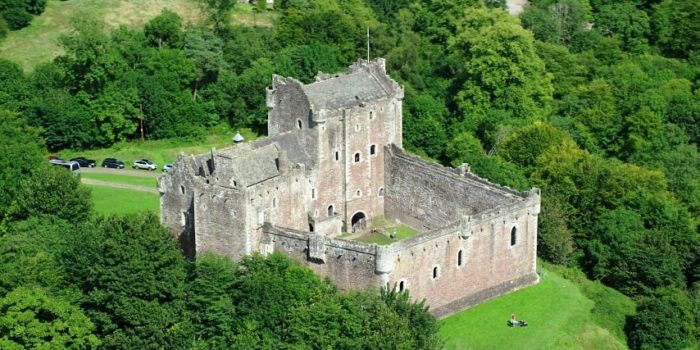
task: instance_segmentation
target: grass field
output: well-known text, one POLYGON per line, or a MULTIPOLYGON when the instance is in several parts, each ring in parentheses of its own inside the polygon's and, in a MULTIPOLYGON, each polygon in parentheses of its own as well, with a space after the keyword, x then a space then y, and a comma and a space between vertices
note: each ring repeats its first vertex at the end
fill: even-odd
POLYGON ((157 182, 155 178, 150 176, 146 177, 129 176, 121 175, 109 174, 105 174, 87 173, 83 172, 81 175, 82 178, 91 179, 102 181, 134 185, 143 186, 152 188, 156 187, 157 182))
POLYGON ((583 288, 585 284, 595 285, 598 293, 618 293, 591 281, 576 283, 551 270, 542 269, 542 279, 539 284, 493 300, 453 315, 441 321, 440 334, 446 342, 446 349, 615 349, 626 349, 625 340, 621 333, 622 329, 619 322, 607 323, 617 319, 633 312, 634 304, 624 296, 614 294, 613 299, 621 305, 603 305, 601 300, 595 301, 587 296, 583 288), (530 326, 513 328, 506 326, 512 312, 517 318, 526 320, 530 326), (600 314, 605 309, 608 315, 600 314))
MULTIPOLYGON (((68 34, 71 30, 70 19, 76 16, 87 16, 104 21, 108 29, 114 29, 121 25, 133 28, 141 27, 150 19, 156 16, 164 9, 169 9, 179 14, 186 23, 198 22, 201 18, 201 10, 196 0, 72 0, 68 1, 48 0, 45 12, 41 15, 34 18, 31 25, 18 31, 12 31, 0 45, 0 58, 5 58, 13 61, 21 65, 25 71, 30 71, 39 63, 46 62, 63 53, 62 49, 59 44, 60 35, 68 34)), ((232 22, 248 25, 267 26, 272 26, 275 13, 271 11, 260 13, 253 12, 251 5, 237 4, 232 15, 232 22)))
MULTIPOLYGON (((209 151, 212 147, 217 148, 222 148, 231 145, 231 139, 237 130, 233 130, 224 124, 210 130, 210 134, 204 141, 188 141, 167 139, 165 140, 143 141, 134 141, 117 144, 109 148, 84 151, 78 151, 66 150, 56 153, 61 158, 66 159, 70 159, 77 156, 83 156, 87 158, 96 160, 99 166, 103 159, 109 157, 117 158, 125 162, 126 167, 130 167, 135 160, 144 158, 155 162, 158 166, 160 171, 163 164, 169 163, 173 163, 181 152, 187 155, 193 154, 197 154, 209 151)), ((248 129, 239 129, 240 133, 248 140, 252 140, 258 137, 257 135, 248 129)))
POLYGON ((91 189, 95 211, 100 214, 124 214, 145 211, 150 211, 157 212, 159 208, 159 196, 156 194, 124 189, 118 189, 100 186, 83 185, 91 189))

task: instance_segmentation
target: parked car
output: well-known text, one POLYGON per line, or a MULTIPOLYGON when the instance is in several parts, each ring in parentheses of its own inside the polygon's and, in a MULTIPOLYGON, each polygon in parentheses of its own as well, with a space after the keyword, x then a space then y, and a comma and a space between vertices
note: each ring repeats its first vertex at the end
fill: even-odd
POLYGON ((96 161, 94 160, 87 159, 84 157, 75 157, 77 158, 72 158, 71 161, 74 161, 78 163, 81 167, 85 167, 92 168, 96 166, 96 161))
POLYGON ((171 172, 173 168, 173 165, 171 164, 164 164, 162 170, 163 168, 163 172, 171 172))
POLYGON ((135 169, 141 169, 150 170, 152 171, 157 169, 157 165, 153 163, 146 159, 141 159, 134 162, 133 167, 135 169))
POLYGON ((124 162, 114 158, 105 158, 102 163, 102 167, 107 168, 112 168, 123 169, 125 166, 124 162))
POLYGON ((52 159, 48 162, 53 165, 58 166, 65 168, 69 170, 76 176, 80 175, 81 172, 79 163, 74 161, 69 161, 58 159, 52 159))

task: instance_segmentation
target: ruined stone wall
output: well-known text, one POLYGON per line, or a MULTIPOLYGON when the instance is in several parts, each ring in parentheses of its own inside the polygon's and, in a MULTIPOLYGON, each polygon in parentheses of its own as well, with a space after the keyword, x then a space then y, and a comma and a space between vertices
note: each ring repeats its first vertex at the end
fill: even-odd
POLYGON ((301 83, 294 79, 273 75, 272 88, 267 90, 268 124, 268 136, 279 134, 284 132, 310 128, 311 124, 311 116, 309 103, 303 91, 301 83), (301 122, 301 127, 298 123, 301 122))
POLYGON ((194 208, 194 178, 196 173, 203 173, 207 171, 207 159, 210 159, 210 154, 204 154, 199 156, 188 156, 180 155, 174 164, 172 171, 158 178, 158 188, 160 196, 160 219, 162 224, 170 229, 177 238, 186 255, 193 258, 196 253, 194 229, 195 225, 194 208))
POLYGON ((310 235, 304 232, 274 227, 266 224, 265 231, 269 242, 273 247, 272 251, 281 252, 308 267, 321 276, 328 277, 335 281, 336 285, 343 290, 360 289, 372 286, 377 287, 383 284, 383 277, 375 272, 375 262, 377 258, 377 246, 329 238, 321 235, 310 235))
POLYGON ((439 316, 447 315, 495 296, 536 283, 538 279, 536 275, 536 248, 537 214, 539 210, 539 197, 531 201, 506 208, 500 208, 469 219, 469 223, 456 222, 444 228, 425 233, 411 239, 395 243, 392 247, 395 257, 394 269, 388 280, 389 285, 404 283, 403 287, 409 289, 414 299, 419 300, 425 298, 433 313, 439 316), (511 246, 511 231, 516 228, 516 243, 511 246), (432 275, 436 267, 436 277, 432 275))
POLYGON ((492 208, 505 205, 522 199, 520 194, 514 191, 494 185, 469 174, 460 175, 457 169, 448 168, 422 160, 417 157, 408 155, 396 147, 389 147, 385 158, 386 176, 385 216, 391 220, 398 220, 420 230, 428 230, 442 227, 446 222, 450 222, 466 214, 473 214, 492 208))

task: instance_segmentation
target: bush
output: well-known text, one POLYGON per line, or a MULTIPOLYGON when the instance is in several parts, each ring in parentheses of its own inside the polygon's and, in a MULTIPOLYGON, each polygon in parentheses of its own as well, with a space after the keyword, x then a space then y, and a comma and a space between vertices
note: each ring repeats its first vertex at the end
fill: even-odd
POLYGON ((32 15, 25 11, 24 9, 20 8, 13 7, 3 11, 2 14, 10 29, 17 30, 28 26, 32 19, 32 15))

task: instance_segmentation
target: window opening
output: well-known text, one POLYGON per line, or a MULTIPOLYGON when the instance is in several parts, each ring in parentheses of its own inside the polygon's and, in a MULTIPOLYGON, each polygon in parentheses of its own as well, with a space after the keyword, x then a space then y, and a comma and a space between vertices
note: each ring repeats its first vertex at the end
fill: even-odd
POLYGON ((315 188, 312 188, 311 193, 311 198, 314 199, 315 199, 315 188))
POLYGON ((405 288, 405 286, 404 281, 400 281, 399 284, 399 292, 403 292, 405 288))
POLYGON ((382 197, 383 195, 384 197, 384 189, 382 188, 380 188, 378 194, 378 196, 382 197))
POLYGON ((327 209, 327 213, 328 217, 330 217, 334 215, 334 207, 333 205, 329 205, 327 209))
POLYGON ((338 161, 339 159, 339 152, 337 151, 335 151, 335 160, 338 161))
POLYGON ((433 279, 437 279, 438 277, 438 268, 436 265, 434 268, 433 266, 432 277, 433 279))
POLYGON ((370 155, 375 155, 376 153, 376 145, 371 145, 370 150, 370 155))
POLYGON ((510 241, 510 245, 512 246, 516 245, 517 241, 517 231, 516 227, 513 227, 511 231, 510 241))
POLYGON ((297 119, 297 128, 301 130, 303 128, 303 124, 301 120, 299 119, 297 119))
POLYGON ((360 160, 360 153, 356 153, 354 156, 354 160, 355 162, 359 162, 360 160))
POLYGON ((184 185, 181 185, 180 187, 182 195, 183 194, 185 194, 185 190, 184 185))
POLYGON ((458 253, 457 266, 462 266, 463 264, 463 250, 460 250, 458 253))

